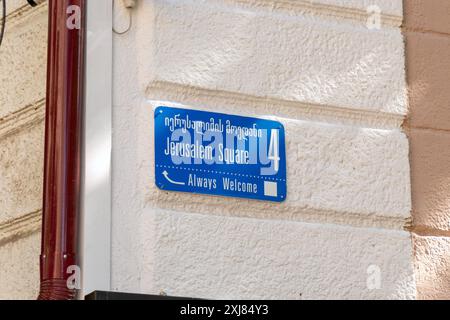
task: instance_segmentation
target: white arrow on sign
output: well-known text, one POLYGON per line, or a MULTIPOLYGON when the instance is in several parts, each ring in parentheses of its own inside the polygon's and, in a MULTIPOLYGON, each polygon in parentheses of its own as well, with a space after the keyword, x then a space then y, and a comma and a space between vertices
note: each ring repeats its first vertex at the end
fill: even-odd
POLYGON ((178 185, 185 185, 185 183, 183 182, 177 182, 169 178, 169 175, 167 171, 165 171, 162 173, 163 175, 166 179, 168 181, 173 184, 178 185))

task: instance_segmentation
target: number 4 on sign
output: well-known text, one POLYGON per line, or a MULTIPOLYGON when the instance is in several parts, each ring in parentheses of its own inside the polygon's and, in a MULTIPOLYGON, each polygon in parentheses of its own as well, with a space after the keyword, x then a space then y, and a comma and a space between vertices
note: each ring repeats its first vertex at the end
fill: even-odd
POLYGON ((279 130, 277 129, 271 129, 271 131, 270 142, 268 151, 267 158, 271 162, 271 166, 267 168, 261 168, 261 174, 264 175, 270 176, 271 175, 275 175, 278 173, 280 165, 280 160, 281 160, 279 152, 279 130))
POLYGON ((275 174, 278 173, 279 169, 280 156, 279 155, 279 130, 277 129, 272 129, 271 132, 271 136, 268 155, 268 159, 272 161, 273 161, 275 174))

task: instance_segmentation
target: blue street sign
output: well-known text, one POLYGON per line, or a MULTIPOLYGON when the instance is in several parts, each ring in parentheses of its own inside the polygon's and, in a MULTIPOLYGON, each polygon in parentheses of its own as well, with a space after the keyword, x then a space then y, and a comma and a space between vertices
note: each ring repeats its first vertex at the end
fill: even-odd
POLYGON ((286 164, 285 131, 282 124, 275 121, 231 115, 193 110, 165 107, 158 107, 155 111, 155 169, 156 185, 162 190, 254 199, 278 202, 286 200, 286 164))

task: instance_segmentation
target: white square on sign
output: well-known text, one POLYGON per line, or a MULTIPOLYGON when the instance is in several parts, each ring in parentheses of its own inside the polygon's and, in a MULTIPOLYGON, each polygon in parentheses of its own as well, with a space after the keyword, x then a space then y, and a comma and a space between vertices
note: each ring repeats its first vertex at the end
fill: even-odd
POLYGON ((265 181, 264 184, 264 195, 267 196, 272 197, 276 197, 278 196, 277 187, 277 183, 275 182, 271 182, 265 181))

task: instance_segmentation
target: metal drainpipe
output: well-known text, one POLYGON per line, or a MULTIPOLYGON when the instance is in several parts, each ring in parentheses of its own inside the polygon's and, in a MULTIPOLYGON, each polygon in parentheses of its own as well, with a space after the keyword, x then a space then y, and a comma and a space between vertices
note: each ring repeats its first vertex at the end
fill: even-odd
POLYGON ((46 115, 45 144, 44 177, 43 217, 42 228, 42 244, 40 262, 40 289, 39 300, 67 300, 76 298, 76 290, 68 288, 67 281, 70 276, 67 272, 69 266, 77 265, 77 242, 79 209, 82 112, 84 104, 84 61, 85 39, 85 10, 86 0, 49 0, 49 14, 46 115), (68 7, 73 5, 81 7, 81 29, 71 29, 67 28, 68 12, 68 7))

